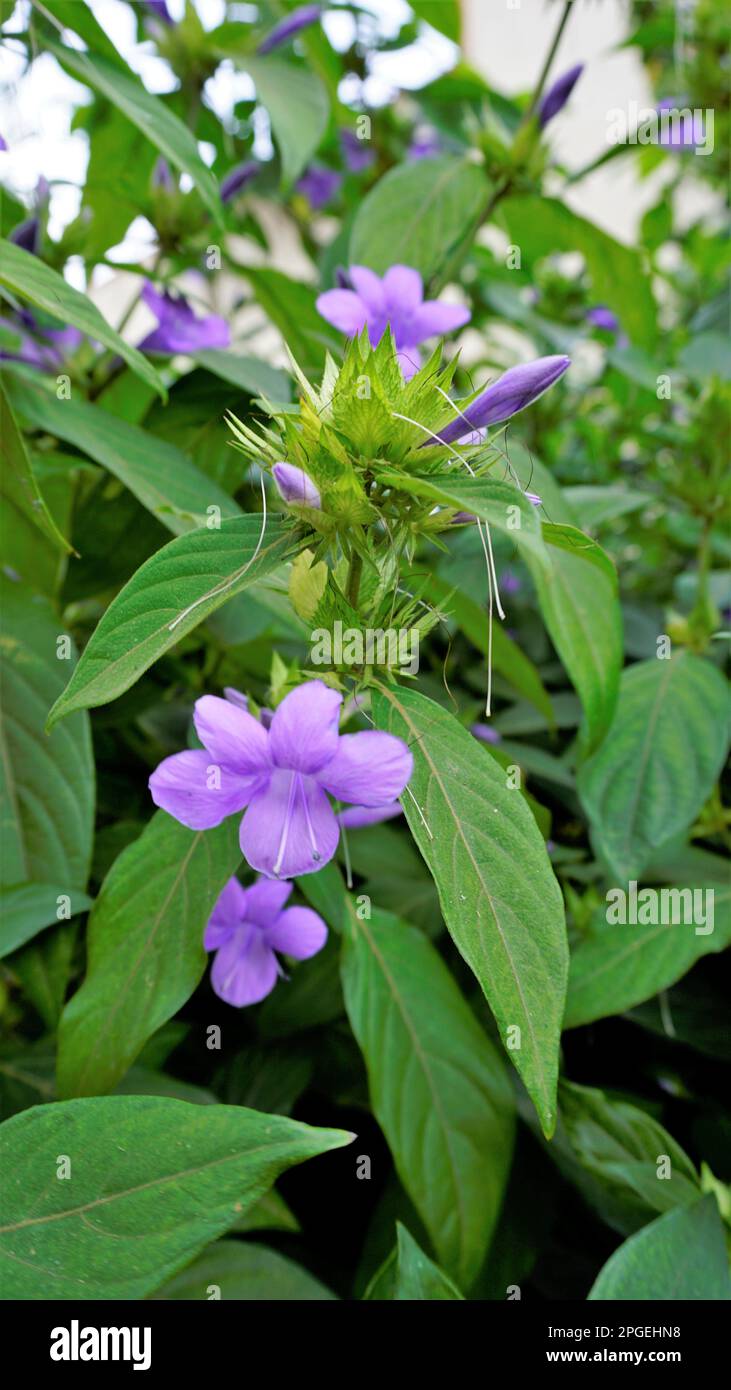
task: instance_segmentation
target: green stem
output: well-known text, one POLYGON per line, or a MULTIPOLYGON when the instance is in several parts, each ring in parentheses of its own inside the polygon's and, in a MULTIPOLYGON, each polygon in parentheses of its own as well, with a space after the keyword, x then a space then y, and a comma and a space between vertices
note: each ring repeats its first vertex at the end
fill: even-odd
POLYGON ((524 120, 529 119, 536 110, 549 72, 557 51, 573 5, 573 0, 565 0, 564 9, 555 34, 553 41, 546 58, 524 120))

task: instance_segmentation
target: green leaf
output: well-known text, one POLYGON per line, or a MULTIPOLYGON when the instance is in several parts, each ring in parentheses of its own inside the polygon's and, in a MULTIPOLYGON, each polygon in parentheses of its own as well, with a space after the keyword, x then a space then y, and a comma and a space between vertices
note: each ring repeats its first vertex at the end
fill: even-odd
POLYGON ((66 280, 37 257, 12 243, 0 239, 0 284, 56 318, 65 326, 72 325, 90 338, 99 342, 123 358, 131 369, 151 386, 164 398, 166 394, 164 385, 152 365, 139 351, 128 344, 106 321, 91 300, 68 284, 66 280))
POLYGON ((330 112, 328 96, 324 86, 315 73, 276 57, 238 56, 235 50, 228 49, 225 54, 245 70, 254 81, 258 98, 269 112, 274 140, 279 148, 284 186, 289 187, 300 174, 316 152, 327 129, 330 112))
POLYGON ((311 285, 290 278, 279 271, 267 268, 255 269, 246 267, 241 269, 251 286, 255 299, 278 330, 299 366, 308 375, 319 376, 324 366, 327 347, 338 350, 339 336, 319 314, 316 308, 316 293, 311 285))
POLYGON ((720 952, 731 944, 731 885, 720 882, 689 888, 652 888, 653 894, 670 894, 665 923, 616 925, 607 921, 607 909, 599 910, 571 956, 567 1004, 564 1027, 571 1028, 621 1013, 651 998, 680 980, 703 955, 720 952), (705 918, 709 901, 708 894, 713 893, 713 920, 685 924, 683 909, 689 894, 703 894, 699 901, 705 918))
POLYGON ((458 0, 410 0, 411 8, 418 17, 437 29, 456 44, 460 43, 461 17, 458 0))
POLYGON ((0 477, 0 492, 4 506, 11 509, 3 515, 3 530, 12 528, 29 520, 55 547, 70 553, 73 549, 60 532, 43 498, 22 436, 15 421, 5 390, 0 381, 0 437, 3 443, 4 468, 0 477))
POLYGON ((501 206, 501 216, 508 228, 510 240, 520 246, 523 260, 523 269, 530 272, 536 262, 557 252, 580 252, 585 259, 595 301, 611 307, 620 319, 622 328, 637 345, 651 348, 657 336, 657 310, 640 252, 623 245, 559 201, 541 196, 521 196, 507 198, 501 206))
POLYGON ((349 264, 363 264, 382 274, 393 264, 405 264, 418 269, 427 282, 438 276, 453 260, 465 245, 475 222, 489 195, 489 184, 481 168, 451 154, 397 166, 383 176, 360 204, 350 234, 349 264))
POLYGON ((379 693, 373 704, 376 725, 406 739, 414 756, 414 773, 402 803, 412 833, 437 884, 443 916, 453 940, 478 979, 498 1023, 501 1038, 522 1077, 548 1136, 555 1126, 559 1037, 565 999, 568 959, 563 902, 539 829, 523 796, 507 787, 505 776, 495 761, 451 715, 417 692, 400 688, 379 693))
POLYGON ((715 1196, 709 1194, 691 1206, 668 1212, 632 1236, 617 1249, 602 1269, 588 1296, 589 1301, 612 1300, 651 1301, 730 1301, 731 1287, 723 1229, 715 1196))
POLYGON ((597 846, 621 884, 637 878, 655 849, 690 824, 711 792, 723 764, 727 745, 728 713, 728 687, 723 677, 710 663, 684 650, 665 660, 654 658, 634 665, 623 672, 615 718, 604 745, 580 771, 577 785, 597 846))
POLYGON ((370 920, 362 920, 351 911, 351 926, 343 941, 343 986, 349 1021, 366 1060, 372 1108, 388 1142, 399 1176, 429 1232, 440 1262, 467 1289, 479 1271, 500 1209, 512 1155, 514 1120, 511 1090, 501 1060, 474 1017, 434 947, 420 932, 375 909, 370 920))
POLYGON ((0 864, 0 882, 9 884, 58 882, 66 894, 85 888, 91 860, 94 811, 94 769, 88 715, 80 714, 49 738, 43 730, 48 710, 63 688, 68 670, 73 668, 75 652, 49 602, 20 583, 0 575, 0 605, 3 615, 3 706, 0 718, 2 857, 0 864), (68 648, 69 660, 61 659, 68 648))
POLYGON ((241 860, 236 818, 230 818, 217 828, 197 833, 179 824, 164 811, 156 813, 141 836, 117 858, 103 884, 89 919, 87 938, 87 978, 69 1002, 62 1017, 59 1036, 58 1085, 61 1096, 87 1095, 112 1090, 134 1060, 147 1039, 185 1003, 199 982, 207 963, 202 937, 214 903, 241 860))
POLYGON ((289 401, 291 394, 291 382, 286 373, 251 355, 244 355, 229 351, 209 349, 194 354, 194 362, 229 383, 240 388, 252 396, 261 396, 277 402, 289 401))
POLYGON ((667 1131, 642 1109, 598 1090, 561 1081, 559 1088, 559 1122, 549 1152, 563 1174, 610 1226, 624 1234, 631 1233, 657 1214, 696 1201, 700 1191, 698 1175, 690 1159, 667 1131))
POLYGON ((261 1197, 286 1168, 349 1143, 352 1136, 339 1130, 317 1129, 280 1117, 229 1106, 200 1106, 166 1098, 121 1096, 78 1100, 33 1107, 0 1126, 0 1154, 5 1178, 0 1199, 0 1282, 7 1296, 24 1299, 142 1299, 184 1266, 261 1197), (58 1180, 58 1155, 70 1159, 71 1179, 58 1180))
POLYGON ((554 645, 581 699, 584 712, 583 739, 588 752, 601 742, 611 722, 616 705, 622 661, 622 624, 615 572, 611 561, 596 543, 571 526, 543 526, 544 538, 549 542, 547 567, 540 567, 531 556, 528 560, 543 618, 554 645))
MULTIPOLYGON (((30 942, 10 957, 7 963, 10 970, 20 981, 24 995, 34 1007, 49 1030, 56 1031, 70 982, 77 935, 77 922, 61 923, 30 942)), ((50 1076, 53 1077, 55 1066, 55 1054, 50 1065, 50 1076)), ((45 1093, 42 1098, 51 1099, 45 1093)))
POLYGON ((334 1301, 336 1296, 300 1265, 265 1246, 231 1239, 217 1242, 204 1251, 193 1263, 158 1290, 154 1296, 156 1300, 208 1300, 212 1299, 247 1301, 334 1301))
POLYGON ((109 606, 88 643, 72 679, 50 712, 49 727, 74 710, 107 703, 123 693, 166 651, 224 603, 278 567, 293 548, 292 530, 276 522, 268 522, 261 547, 256 554, 261 531, 261 517, 247 515, 223 522, 218 531, 203 528, 174 539, 145 562, 109 606))
POLYGON ((80 82, 91 87, 120 110, 170 162, 180 172, 189 175, 207 209, 219 227, 223 227, 223 213, 216 180, 201 158, 194 134, 160 98, 149 93, 135 75, 100 55, 77 51, 47 38, 44 45, 57 59, 63 68, 80 82))
POLYGON ((471 477, 455 472, 447 474, 421 476, 404 470, 398 472, 378 466, 376 470, 378 480, 414 496, 421 497, 470 512, 504 532, 518 548, 542 564, 546 562, 546 553, 536 509, 518 488, 511 484, 485 477, 471 477))
POLYGON ((410 1234, 401 1223, 397 1223, 397 1265, 394 1289, 392 1296, 394 1301, 449 1301, 462 1300, 463 1296, 455 1285, 442 1270, 427 1257, 410 1234))
POLYGON ((239 506, 216 482, 197 469, 180 449, 139 427, 114 416, 101 408, 83 401, 58 399, 42 386, 37 387, 8 373, 6 385, 13 404, 33 425, 77 447, 119 479, 160 522, 176 535, 205 524, 210 516, 208 507, 217 506, 225 519, 240 514, 239 506))
MULTIPOLYGON (((64 28, 69 28, 81 37, 88 47, 101 54, 111 62, 126 71, 126 65, 103 27, 99 24, 87 3, 79 3, 79 0, 42 0, 43 10, 56 18, 64 28)), ((37 12, 32 18, 38 18, 37 12)))
POLYGON ((29 882, 14 885, 2 890, 2 916, 0 920, 0 958, 15 950, 47 927, 58 922, 59 898, 69 898, 68 917, 89 909, 92 900, 80 891, 68 892, 68 885, 63 886, 29 882))
POLYGON ((272 1188, 250 1209, 239 1218, 232 1229, 238 1232, 265 1230, 285 1231, 291 1233, 297 1233, 300 1229, 298 1221, 276 1189, 272 1188))

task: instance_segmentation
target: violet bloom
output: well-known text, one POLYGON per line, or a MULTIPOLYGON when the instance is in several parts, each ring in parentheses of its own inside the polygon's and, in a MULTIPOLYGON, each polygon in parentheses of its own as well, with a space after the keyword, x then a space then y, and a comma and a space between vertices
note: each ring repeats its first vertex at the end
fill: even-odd
POLYGON ((15 226, 9 234, 8 238, 11 242, 34 255, 39 255, 40 249, 40 220, 38 216, 31 216, 15 226))
POLYGON ((691 150, 705 146, 705 126, 702 112, 693 110, 681 104, 679 98, 667 98, 658 103, 656 110, 661 118, 658 135, 658 144, 663 148, 674 151, 691 150))
POLYGON ((619 331, 620 324, 616 315, 606 305, 597 305, 588 309, 585 316, 586 320, 593 326, 609 332, 615 333, 619 331))
POLYGON ((259 44, 257 52, 261 55, 265 55, 279 47, 295 35, 318 21, 322 10, 322 4, 314 3, 298 7, 276 25, 259 44))
POLYGON ((480 740, 487 743, 495 745, 500 743, 502 737, 499 731, 490 725, 483 723, 474 723, 471 728, 472 734, 480 740))
POLYGON ((166 0, 143 0, 143 4, 152 15, 160 20, 167 26, 173 26, 175 22, 169 12, 167 8, 166 0))
POLYGON ((29 309, 21 309, 11 318, 0 318, 0 327, 12 333, 18 340, 18 346, 0 349, 0 360, 15 360, 48 372, 57 372, 63 367, 65 360, 82 343, 83 335, 76 327, 50 328, 40 324, 29 309))
POLYGON ((240 846, 251 867, 271 878, 289 878, 317 871, 333 858, 338 842, 339 827, 327 795, 356 805, 381 806, 398 798, 412 774, 413 758, 406 744, 395 736, 375 729, 341 736, 338 727, 342 695, 316 679, 292 690, 277 708, 267 731, 258 720, 226 699, 206 695, 195 703, 194 723, 204 749, 184 751, 165 759, 149 779, 153 802, 191 829, 209 829, 247 808, 240 825, 240 846))
POLYGON ((436 132, 431 130, 415 134, 406 152, 406 160, 411 161, 418 161, 422 159, 433 157, 439 154, 441 150, 441 142, 436 132))
POLYGON ((0 133, 0 152, 8 151, 8 146, 6 141, 4 137, 0 133))
POLYGON ((450 444, 485 426, 503 422, 533 403, 560 378, 570 365, 571 359, 566 356, 557 355, 540 358, 508 369, 496 382, 489 386, 448 424, 438 431, 438 437, 444 444, 450 444))
POLYGON ((322 166, 312 165, 305 172, 296 184, 296 190, 306 197, 312 209, 316 211, 323 207, 337 195, 342 183, 342 175, 338 172, 322 166))
POLYGON ((225 203, 229 202, 259 174, 260 164, 255 160, 247 160, 234 167, 221 181, 219 189, 221 201, 225 203))
POLYGON ((365 266, 352 266, 348 272, 353 289, 332 289, 317 298, 317 310, 330 323, 351 337, 357 335, 367 326, 371 346, 377 346, 389 324, 394 336, 398 356, 405 378, 409 379, 418 371, 421 361, 417 346, 430 337, 447 333, 464 326, 471 318, 470 311, 463 306, 436 301, 424 301, 422 278, 418 271, 405 265, 393 265, 382 278, 365 266))
POLYGON ((375 160, 375 151, 364 141, 359 139, 355 132, 347 128, 343 128, 340 132, 340 137, 344 161, 348 170, 353 173, 359 173, 372 166, 375 160))
POLYGON ((538 117, 541 128, 545 128, 548 123, 566 104, 583 70, 584 64, 577 64, 557 79, 543 96, 538 109, 538 117))
POLYGON ((261 878, 245 890, 234 876, 228 882, 217 900, 205 931, 204 948, 216 952, 211 973, 211 984, 217 995, 232 1006, 241 1007, 259 1002, 270 993, 282 972, 275 951, 302 960, 313 956, 325 945, 328 933, 326 925, 317 913, 306 907, 284 907, 294 885, 261 878))
POLYGON ((278 491, 285 502, 303 505, 316 509, 321 509, 321 496, 319 491, 307 474, 297 466, 280 461, 273 466, 272 472, 278 491))
POLYGON ((342 828, 355 829, 385 822, 402 814, 401 802, 393 801, 382 806, 370 807, 361 805, 350 807, 338 814, 337 819, 342 828))
POLYGON ((173 191, 176 185, 174 178, 167 160, 163 156, 159 156, 154 166, 151 178, 152 187, 156 189, 162 189, 169 192, 173 191))
POLYGON ((213 315, 198 319, 183 297, 175 297, 166 291, 160 293, 147 281, 142 291, 141 298, 158 319, 158 326, 138 346, 141 351, 170 354, 192 354, 204 349, 227 348, 230 343, 230 331, 223 318, 213 315))

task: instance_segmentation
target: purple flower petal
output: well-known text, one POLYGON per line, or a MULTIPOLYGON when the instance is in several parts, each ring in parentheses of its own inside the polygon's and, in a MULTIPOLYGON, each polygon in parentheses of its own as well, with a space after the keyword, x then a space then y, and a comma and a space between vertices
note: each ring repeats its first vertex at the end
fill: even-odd
POLYGON ((311 777, 282 770, 274 772, 268 787, 253 798, 243 818, 240 830, 240 845, 247 862, 259 872, 275 878, 290 878, 318 871, 333 857, 339 839, 339 830, 334 814, 325 794, 311 777))
POLYGON ((396 799, 409 781, 413 768, 413 756, 403 740, 385 732, 373 730, 342 736, 339 740, 336 753, 332 760, 317 773, 317 781, 339 800, 366 806, 381 806, 396 799))
POLYGON ((216 950, 242 925, 245 915, 246 893, 236 877, 232 877, 224 887, 215 904, 204 933, 204 946, 206 950, 216 950))
POLYGON ((301 6, 293 11, 276 25, 265 37, 259 45, 257 50, 260 55, 265 55, 284 44, 287 40, 319 20, 322 8, 322 4, 314 3, 301 6))
POLYGON ((470 321, 471 313, 465 306, 436 301, 426 301, 415 310, 409 326, 415 342, 421 342, 428 337, 446 334, 464 326, 470 321))
POLYGON ((26 219, 13 228, 8 238, 11 242, 34 255, 38 255, 40 247, 40 220, 36 215, 26 219))
POLYGON ((260 928, 265 930, 282 911, 293 889, 293 883, 283 880, 274 880, 266 878, 260 878, 244 891, 244 906, 243 917, 260 928))
POLYGON ((269 732, 269 746, 274 763, 279 767, 306 773, 315 773, 333 758, 338 746, 338 727, 342 695, 317 679, 298 687, 287 695, 275 711, 269 732))
POLYGON ((283 911, 265 930, 264 939, 267 945, 277 951, 300 960, 308 959, 322 949, 326 942, 328 934, 327 928, 321 917, 311 909, 303 906, 294 906, 283 911))
POLYGON ((561 377, 570 365, 570 357, 557 355, 544 357, 509 369, 496 382, 489 386, 451 422, 437 432, 444 443, 451 443, 462 438, 473 430, 508 419, 534 402, 561 377))
POLYGON ((338 824, 347 829, 361 828, 390 820, 403 813, 403 809, 399 801, 394 801, 381 806, 369 807, 359 805, 350 807, 340 812, 337 816, 338 824))
POLYGON ((255 160, 248 160, 237 165, 224 177, 219 186, 221 201, 225 203, 230 201, 258 175, 261 165, 255 160))
POLYGON ((226 1002, 236 1007, 241 1007, 259 1002, 272 991, 279 973, 277 962, 273 952, 266 944, 261 933, 255 928, 245 926, 238 929, 216 952, 211 973, 211 984, 217 995, 226 1002))
POLYGON ((321 294, 316 301, 317 311, 334 327, 351 337, 359 334, 366 325, 368 314, 366 306, 357 294, 348 289, 332 289, 321 294))
POLYGON ((375 317, 385 317, 387 308, 384 281, 369 268, 364 266, 354 265, 349 269, 349 278, 357 294, 365 305, 369 313, 375 317))
POLYGON ((249 701, 247 696, 233 687, 227 687, 224 687, 224 696, 227 700, 241 709, 248 712, 249 705, 249 701))
POLYGON ((138 345, 141 350, 152 352, 188 354, 211 348, 227 348, 230 343, 230 332, 228 326, 222 318, 214 315, 198 319, 183 297, 175 298, 167 292, 159 294, 149 282, 143 287, 141 298, 158 319, 158 328, 151 333, 138 345))
POLYGON ((577 64, 570 69, 555 81, 544 95, 540 103, 538 111, 538 117, 541 128, 545 128, 548 122, 561 110, 568 100, 583 70, 584 64, 577 64))
POLYGON ((174 26, 174 21, 167 8, 166 0, 143 0, 143 3, 152 14, 168 26, 174 26))
POLYGON ((214 828, 229 816, 243 810, 261 782, 255 778, 249 778, 219 770, 220 786, 215 785, 211 754, 202 750, 186 750, 163 760, 149 779, 149 787, 154 803, 184 825, 196 830, 214 828))
POLYGON ((311 165, 305 172, 296 184, 297 191, 307 198, 313 210, 318 210, 327 204, 337 193, 343 181, 342 175, 338 172, 322 166, 311 165))
POLYGON ((364 141, 358 138, 357 134, 348 128, 343 128, 340 132, 340 137, 344 161, 348 170, 353 173, 359 173, 372 165, 376 159, 375 151, 364 141))
POLYGON ((620 325, 617 317, 606 305, 599 305, 589 308, 586 312, 586 320, 594 326, 604 330, 616 333, 619 329, 620 325))
POLYGON ((483 723, 476 723, 471 726, 471 731, 474 736, 483 741, 490 744, 497 744, 501 742, 502 736, 499 731, 490 725, 483 723))
POLYGON ((207 694, 195 702, 194 719, 196 731, 208 754, 207 761, 219 764, 224 768, 247 777, 266 775, 270 770, 268 737, 260 722, 247 712, 225 699, 207 694))
POLYGON ((0 151, 7 151, 8 147, 7 143, 4 137, 0 134, 0 151))
POLYGON ((403 373, 404 379, 408 381, 417 373, 421 366, 422 360, 421 354, 417 347, 411 346, 397 352, 396 356, 403 373))
POLYGON ((408 266, 397 264, 387 270, 383 280, 387 309, 390 315, 395 314, 399 316, 413 313, 423 301, 423 281, 418 271, 408 266))
POLYGON ((315 509, 321 509, 321 495, 316 486, 304 471, 298 467, 284 462, 277 462, 273 467, 272 471, 279 493, 285 502, 305 505, 315 509))

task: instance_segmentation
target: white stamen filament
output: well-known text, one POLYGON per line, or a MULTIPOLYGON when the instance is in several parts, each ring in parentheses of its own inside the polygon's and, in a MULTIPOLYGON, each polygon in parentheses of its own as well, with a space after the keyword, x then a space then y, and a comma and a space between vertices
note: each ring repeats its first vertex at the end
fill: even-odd
POLYGON ((311 821, 304 783, 302 779, 302 774, 297 773, 296 776, 302 798, 305 819, 307 830, 313 853, 313 859, 318 862, 321 858, 317 845, 315 833, 311 821))
POLYGON ((286 848, 293 810, 297 789, 298 774, 292 773, 290 783, 286 813, 276 860, 273 867, 273 874, 278 878, 286 848))

